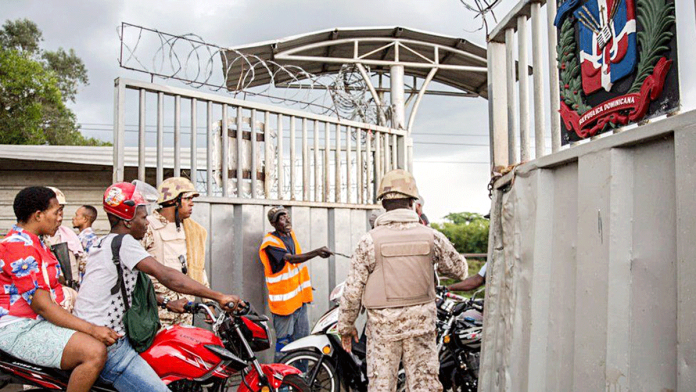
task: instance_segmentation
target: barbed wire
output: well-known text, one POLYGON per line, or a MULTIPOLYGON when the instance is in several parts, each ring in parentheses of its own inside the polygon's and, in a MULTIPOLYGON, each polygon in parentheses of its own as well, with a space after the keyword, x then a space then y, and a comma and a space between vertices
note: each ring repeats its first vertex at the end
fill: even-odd
POLYGON ((476 29, 472 31, 464 30, 472 33, 478 31, 484 29, 487 37, 489 32, 487 17, 489 13, 492 18, 497 24, 497 19, 494 12, 494 8, 500 4, 503 0, 459 0, 460 2, 467 10, 475 13, 474 19, 481 17, 481 25, 476 29))
POLYGON ((232 48, 224 48, 204 41, 201 36, 194 34, 177 35, 123 22, 118 30, 121 52, 118 60, 121 68, 149 74, 152 78, 172 79, 198 89, 207 88, 215 92, 225 91, 237 98, 246 99, 250 96, 264 97, 272 103, 298 107, 315 113, 375 124, 381 122, 380 117, 388 121, 392 116, 389 105, 379 107, 368 92, 367 85, 354 65, 343 65, 337 74, 313 74, 296 65, 283 64, 251 54, 246 54, 232 48), (278 87, 278 81, 282 81, 282 87, 278 87))

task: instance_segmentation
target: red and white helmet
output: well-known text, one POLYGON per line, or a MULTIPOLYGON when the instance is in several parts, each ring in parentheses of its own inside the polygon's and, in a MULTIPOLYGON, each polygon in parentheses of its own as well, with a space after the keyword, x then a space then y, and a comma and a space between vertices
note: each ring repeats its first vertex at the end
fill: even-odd
POLYGON ((144 205, 148 207, 148 214, 152 212, 151 209, 155 207, 158 194, 157 190, 148 184, 138 180, 136 180, 131 183, 123 182, 114 184, 107 188, 104 194, 103 201, 103 207, 106 212, 128 221, 133 219, 138 206, 144 205))

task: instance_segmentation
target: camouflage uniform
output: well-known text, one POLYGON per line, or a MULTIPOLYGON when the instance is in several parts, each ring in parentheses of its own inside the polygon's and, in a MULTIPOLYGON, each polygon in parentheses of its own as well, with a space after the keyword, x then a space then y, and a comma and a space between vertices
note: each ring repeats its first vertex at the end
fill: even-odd
MULTIPOLYGON (((161 263, 169 267, 182 271, 182 264, 177 260, 159 260, 159 256, 156 255, 153 249, 158 241, 160 247, 163 246, 161 236, 157 238, 153 227, 153 223, 150 222, 145 236, 142 241, 144 248, 156 259, 161 263)), ((189 313, 176 313, 160 308, 159 315, 162 327, 177 324, 192 325, 193 316, 189 313)), ((156 294, 161 295, 173 301, 185 298, 191 301, 196 301, 194 296, 178 293, 168 288, 159 282, 153 277, 151 277, 155 290, 156 294)), ((148 217, 148 220, 155 220, 164 225, 174 225, 155 210, 152 215, 148 217)), ((179 246, 183 246, 183 255, 187 254, 184 239, 179 246)), ((208 287, 210 286, 204 273, 204 281, 199 283, 201 283, 208 287)), ((184 231, 180 230, 179 235, 184 237, 184 231)))
MULTIPOLYGON (((436 349, 436 336, 435 327, 437 316, 435 302, 426 304, 396 308, 368 309, 367 336, 367 361, 370 392, 395 390, 399 362, 403 360, 408 385, 410 392, 425 391, 441 391, 442 387, 438 379, 439 365, 436 349)), ((354 252, 340 305, 341 311, 338 324, 339 334, 349 334, 360 311, 362 297, 368 277, 375 267, 374 242, 369 232, 361 238, 354 252)), ((466 262, 442 233, 433 230, 434 236, 433 264, 439 263, 439 269, 442 273, 463 279, 467 277, 468 269, 466 262)), ((399 209, 384 214, 377 223, 384 217, 399 215, 409 215, 408 219, 398 221, 387 219, 384 224, 394 229, 408 229, 420 224, 416 212, 399 209)))

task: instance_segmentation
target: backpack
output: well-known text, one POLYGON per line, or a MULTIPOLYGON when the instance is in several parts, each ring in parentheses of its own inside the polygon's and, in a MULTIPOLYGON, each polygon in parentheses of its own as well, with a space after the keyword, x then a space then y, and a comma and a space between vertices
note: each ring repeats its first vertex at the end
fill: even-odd
POLYGON ((111 294, 115 295, 120 289, 126 310, 123 316, 123 322, 126 330, 126 334, 132 346, 138 353, 142 353, 150 347, 161 325, 159 318, 156 296, 152 282, 148 276, 142 271, 138 271, 137 279, 132 294, 132 304, 129 305, 128 298, 119 254, 124 235, 120 234, 114 238, 111 245, 112 251, 112 259, 118 271, 118 280, 115 286, 111 290, 111 294))

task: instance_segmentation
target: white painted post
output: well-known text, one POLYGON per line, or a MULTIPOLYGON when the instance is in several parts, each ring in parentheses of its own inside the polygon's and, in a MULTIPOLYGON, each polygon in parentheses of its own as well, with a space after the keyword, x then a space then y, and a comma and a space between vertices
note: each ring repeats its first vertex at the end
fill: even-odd
POLYGON ((236 116, 236 129, 237 151, 237 197, 240 198, 244 197, 243 187, 244 183, 244 167, 245 161, 243 158, 243 111, 241 106, 238 106, 236 116))
POLYGON ((321 181, 320 163, 319 154, 319 130, 318 121, 314 119, 313 136, 313 145, 314 149, 313 153, 314 157, 313 164, 314 162, 314 201, 317 202, 321 201, 320 185, 321 181))
POLYGON ((163 148, 164 143, 163 130, 163 111, 164 113, 163 104, 163 92, 158 92, 157 103, 157 150, 156 154, 157 158, 156 177, 156 184, 159 185, 163 180, 163 148))
POLYGON ((266 111, 264 114, 264 143, 265 147, 264 168, 264 190, 266 199, 271 199, 272 171, 271 169, 272 165, 273 156, 272 152, 271 135, 270 116, 270 112, 266 111))
POLYGON ((141 181, 146 181, 146 90, 140 88, 139 93, 139 118, 138 141, 138 179, 141 181))
POLYGON ((295 116, 291 116, 290 119, 290 170, 290 200, 295 200, 296 174, 295 166, 296 164, 296 131, 295 116))
POLYGON ((340 204, 341 200, 341 189, 342 185, 341 166, 341 128, 340 124, 336 124, 335 145, 336 150, 335 153, 335 202, 340 204))
POLYGON ((213 142, 212 121, 213 117, 212 102, 207 100, 207 105, 206 130, 207 134, 206 141, 207 139, 206 154, 206 184, 207 196, 213 196, 213 142))
POLYGON ((532 44, 534 104, 535 157, 539 158, 545 155, 545 130, 543 80, 544 75, 542 63, 543 59, 542 42, 542 21, 540 13, 541 3, 531 3, 531 9, 532 31, 532 44))
POLYGON ((557 43, 557 28, 553 25, 557 10, 556 0, 546 1, 547 23, 548 47, 549 75, 550 112, 551 118, 551 133, 552 153, 561 149, 561 132, 560 109, 560 97, 559 74, 556 61, 557 55, 556 51, 557 43))
POLYGON ((508 155, 508 136, 507 109, 508 103, 506 87, 506 56, 505 43, 489 42, 487 47, 488 81, 489 108, 490 148, 491 170, 497 166, 506 166, 509 164, 508 155))
POLYGON ((257 183, 257 175, 258 167, 257 156, 256 154, 258 141, 257 141, 256 118, 256 109, 251 109, 250 121, 250 125, 251 165, 250 169, 251 175, 251 184, 250 195, 253 200, 257 197, 256 193, 257 183))
POLYGON ((180 153, 181 145, 181 96, 176 94, 175 99, 174 122, 174 177, 180 177, 181 175, 180 153))
POLYGON ((197 185, 197 170, 198 172, 197 163, 197 99, 192 97, 191 102, 191 129, 190 152, 190 178, 195 187, 197 185))
POLYGON ((330 126, 328 122, 324 122, 325 139, 324 160, 323 171, 324 176, 323 187, 323 202, 329 202, 330 188, 330 126))
POLYGON ((283 201, 284 197, 284 168, 283 145, 283 123, 282 114, 278 113, 277 116, 277 138, 278 148, 277 159, 278 191, 278 199, 283 201))
POLYGON ((508 149, 508 160, 510 164, 518 163, 517 128, 517 119, 516 121, 517 112, 515 94, 515 87, 517 78, 514 49, 515 47, 515 32, 514 28, 508 28, 505 32, 506 68, 506 79, 507 103, 507 127, 508 149))
POLYGON ((358 192, 356 201, 361 204, 365 203, 364 202, 364 193, 363 170, 362 145, 362 136, 363 130, 358 128, 356 131, 356 158, 357 192, 358 192))
POLYGON ((113 174, 112 179, 114 183, 124 181, 125 161, 124 163, 125 141, 125 83, 119 78, 115 79, 114 102, 114 132, 113 155, 113 174))
POLYGON ((352 200, 351 195, 352 189, 351 166, 351 157, 352 153, 351 148, 352 140, 351 133, 352 127, 346 127, 346 202, 350 204, 352 200))
POLYGON ((518 34, 518 65, 519 88, 520 122, 520 162, 526 162, 530 160, 529 99, 529 83, 528 70, 529 66, 527 48, 527 20, 526 16, 520 16, 517 18, 518 34))
POLYGON ((220 130, 220 144, 222 153, 221 156, 220 172, 221 176, 222 192, 222 197, 229 197, 229 191, 228 187, 229 177, 229 137, 228 114, 228 104, 222 104, 222 120, 220 130))
POLYGON ((308 139, 307 118, 302 117, 302 165, 303 171, 302 190, 303 188, 302 197, 302 201, 310 201, 310 188, 309 179, 310 175, 309 164, 308 139))
MULTIPOLYGON (((372 154, 371 139, 373 136, 373 132, 370 130, 366 130, 366 146, 365 150, 366 168, 366 176, 367 198, 368 203, 373 203, 372 194, 372 187, 371 183, 374 166, 373 168, 374 163, 372 159, 372 154)), ((376 177, 376 171, 374 171, 375 175, 376 177)))

